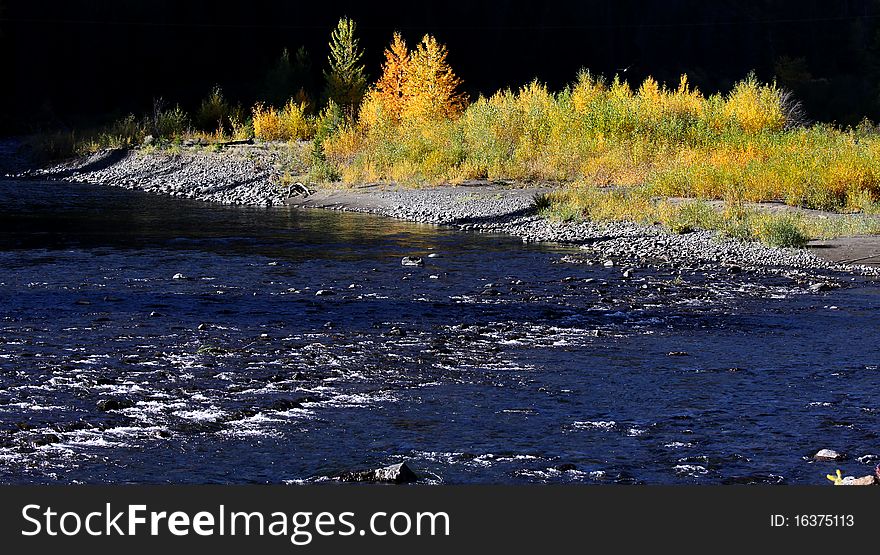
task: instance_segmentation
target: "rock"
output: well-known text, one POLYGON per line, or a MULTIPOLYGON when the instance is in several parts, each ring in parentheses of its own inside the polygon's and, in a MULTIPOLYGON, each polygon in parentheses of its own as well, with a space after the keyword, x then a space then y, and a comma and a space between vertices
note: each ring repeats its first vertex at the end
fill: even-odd
POLYGON ((416 482, 419 478, 405 462, 373 470, 350 472, 345 473, 339 477, 339 481, 350 482, 385 483, 402 484, 416 482))
POLYGON ((820 449, 812 458, 817 461, 837 461, 842 460, 846 457, 844 455, 835 451, 831 449, 820 449))
POLYGON ((134 404, 131 400, 125 399, 102 399, 97 402, 96 406, 100 411, 105 412, 115 410, 119 410, 132 407, 134 404))
POLYGON ((162 315, 162 314, 156 311, 152 311, 151 313, 150 311, 149 317, 152 318, 161 317, 162 315))
POLYGON ((322 289, 317 291, 315 295, 318 296, 326 296, 333 295, 336 293, 334 292, 335 291, 322 289))
POLYGON ((571 463, 564 463, 562 464, 558 465, 554 468, 558 471, 562 472, 573 471, 577 470, 577 466, 571 463))
POLYGON ((604 267, 612 267, 615 265, 613 261, 611 260, 606 260, 603 264, 604 267))
POLYGON ((209 328, 208 324, 204 323, 200 323, 197 328, 198 331, 203 331, 209 328))
POLYGON ((622 275, 624 278, 628 278, 632 277, 634 273, 634 269, 632 268, 628 268, 624 270, 622 275))
POLYGON ((818 293, 828 291, 832 289, 832 287, 829 283, 821 282, 819 283, 814 283, 808 287, 808 291, 812 293, 818 293))
POLYGON ((423 266, 425 261, 420 257, 411 257, 407 256, 402 258, 401 263, 402 266, 423 266))
POLYGON ((180 273, 177 273, 173 275, 172 279, 179 280, 183 280, 188 278, 184 275, 185 274, 180 273))
POLYGON ((858 478, 847 476, 840 482, 834 485, 858 486, 862 486, 875 485, 876 481, 874 476, 869 475, 858 478))
POLYGON ((396 326, 393 326, 389 331, 384 334, 386 336, 391 336, 402 337, 406 336, 406 331, 396 326))
POLYGON ((684 351, 672 351, 667 353, 667 356, 676 357, 685 356, 689 356, 689 353, 684 351))

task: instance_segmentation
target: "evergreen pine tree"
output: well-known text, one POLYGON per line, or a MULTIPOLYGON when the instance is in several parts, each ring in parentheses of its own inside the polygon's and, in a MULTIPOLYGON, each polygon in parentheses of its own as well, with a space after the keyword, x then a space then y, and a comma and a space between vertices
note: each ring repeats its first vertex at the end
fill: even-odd
POLYGON ((355 37, 356 25, 352 19, 342 17, 332 33, 329 45, 330 53, 328 57, 329 67, 324 73, 326 82, 325 97, 339 105, 349 118, 353 117, 363 98, 367 84, 364 68, 361 62, 364 53, 359 47, 359 40, 355 37))

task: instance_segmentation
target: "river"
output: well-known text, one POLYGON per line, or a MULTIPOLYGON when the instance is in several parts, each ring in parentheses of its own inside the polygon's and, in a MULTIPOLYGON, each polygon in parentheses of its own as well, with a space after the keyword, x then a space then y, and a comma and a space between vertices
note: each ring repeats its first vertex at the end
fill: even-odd
POLYGON ((791 276, 728 272, 721 268, 639 268, 626 279, 619 266, 579 264, 576 246, 523 244, 517 239, 332 211, 228 207, 97 186, 0 180, 0 483, 295 483, 327 480, 340 473, 406 461, 428 483, 646 483, 650 484, 821 483, 836 467, 856 476, 871 473, 880 453, 880 289, 865 278, 836 276, 842 287, 812 295, 791 276), (813 462, 810 455, 827 446, 848 455, 842 462, 813 462), (425 267, 401 267, 402 256, 423 256, 425 267))

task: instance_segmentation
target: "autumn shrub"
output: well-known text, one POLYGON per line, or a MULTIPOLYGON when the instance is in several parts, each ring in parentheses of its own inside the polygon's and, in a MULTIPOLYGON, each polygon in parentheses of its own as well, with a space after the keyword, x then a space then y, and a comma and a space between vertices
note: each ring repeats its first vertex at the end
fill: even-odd
POLYGON ((263 141, 282 140, 300 140, 309 139, 314 136, 314 123, 305 114, 305 106, 290 99, 281 110, 261 104, 254 106, 252 113, 252 125, 255 138, 263 141))

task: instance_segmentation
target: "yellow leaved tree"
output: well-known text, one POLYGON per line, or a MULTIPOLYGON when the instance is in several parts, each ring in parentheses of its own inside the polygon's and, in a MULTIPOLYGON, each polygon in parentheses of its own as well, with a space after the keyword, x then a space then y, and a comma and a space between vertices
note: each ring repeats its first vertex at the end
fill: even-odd
POLYGON ((461 81, 453 72, 447 61, 447 49, 432 36, 426 35, 412 53, 399 33, 395 33, 391 43, 386 50, 381 76, 369 92, 360 112, 360 122, 370 128, 386 121, 393 124, 406 123, 418 123, 453 118, 459 115, 466 106, 466 97, 458 91, 461 81))
POLYGON ((401 117, 405 121, 421 121, 453 118, 461 113, 466 103, 466 97, 458 90, 462 82, 453 72, 447 61, 447 48, 430 35, 426 35, 410 56, 402 86, 403 105, 401 117))
POLYGON ((409 72, 410 55, 406 43, 398 32, 395 32, 390 45, 385 51, 385 61, 382 68, 382 74, 376 84, 372 94, 382 105, 387 114, 396 121, 399 121, 405 105, 405 85, 409 72))

